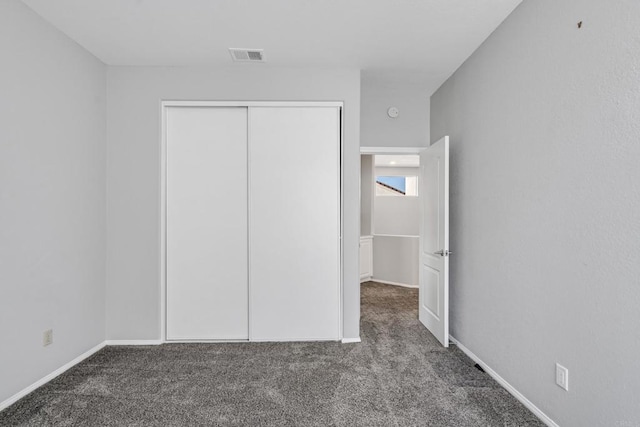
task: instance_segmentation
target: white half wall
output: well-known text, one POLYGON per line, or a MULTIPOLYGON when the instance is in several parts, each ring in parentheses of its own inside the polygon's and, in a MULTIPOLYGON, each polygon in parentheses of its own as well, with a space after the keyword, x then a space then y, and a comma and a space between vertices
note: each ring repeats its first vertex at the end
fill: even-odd
POLYGON ((431 140, 451 135, 451 295, 451 334, 560 426, 640 426, 640 314, 640 124, 640 1, 539 0, 523 2, 472 56, 431 98, 431 140), (569 369, 569 392, 557 387, 554 374, 556 361, 569 369))
POLYGON ((344 203, 343 234, 344 256, 343 283, 343 312, 344 338, 359 337, 359 266, 360 204, 359 200, 360 160, 359 146, 360 90, 360 74, 358 70, 318 70, 253 67, 249 64, 237 64, 226 69, 198 68, 127 67, 112 67, 108 68, 107 152, 107 335, 109 340, 137 340, 160 339, 160 121, 160 100, 344 101, 344 141, 343 145, 344 203))
POLYGON ((0 404, 105 341, 105 198, 106 70, 102 63, 33 12, 19 0, 0 1, 0 91, 2 98, 0 105, 0 328, 0 404), (53 344, 43 348, 43 331, 53 328, 53 344))
POLYGON ((419 282, 418 278, 419 268, 419 237, 395 236, 382 236, 378 235, 373 238, 373 280, 397 284, 413 286, 418 286, 419 282))

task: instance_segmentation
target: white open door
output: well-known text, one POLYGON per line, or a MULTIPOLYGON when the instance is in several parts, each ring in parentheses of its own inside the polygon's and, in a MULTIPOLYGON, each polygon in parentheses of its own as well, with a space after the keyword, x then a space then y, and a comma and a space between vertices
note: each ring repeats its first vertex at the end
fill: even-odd
POLYGON ((419 319, 425 326, 446 348, 449 344, 449 309, 448 305, 449 287, 449 206, 449 137, 446 136, 420 153, 420 172, 419 191, 421 218, 420 222, 419 269, 419 319))

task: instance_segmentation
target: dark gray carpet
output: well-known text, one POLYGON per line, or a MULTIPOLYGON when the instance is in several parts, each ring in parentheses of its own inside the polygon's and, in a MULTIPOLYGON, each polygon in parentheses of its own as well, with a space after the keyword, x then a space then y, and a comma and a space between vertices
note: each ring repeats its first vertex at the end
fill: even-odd
POLYGON ((362 285, 362 344, 314 343, 172 344, 144 347, 107 347, 0 413, 0 426, 190 426, 213 425, 258 426, 543 426, 541 422, 486 374, 476 369, 473 362, 454 346, 445 350, 417 321, 417 291, 374 283, 362 285))

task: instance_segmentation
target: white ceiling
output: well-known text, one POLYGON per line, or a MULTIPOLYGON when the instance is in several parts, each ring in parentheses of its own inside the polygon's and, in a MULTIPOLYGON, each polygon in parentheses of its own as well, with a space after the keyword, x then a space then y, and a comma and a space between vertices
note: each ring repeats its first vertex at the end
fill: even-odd
POLYGON ((419 155, 375 155, 374 160, 375 166, 380 167, 419 167, 419 155))
POLYGON ((303 67, 422 70, 428 76, 446 78, 472 53, 522 0, 22 0, 31 8, 108 65, 168 66, 303 67), (231 63, 228 47, 265 49, 266 64, 231 63))

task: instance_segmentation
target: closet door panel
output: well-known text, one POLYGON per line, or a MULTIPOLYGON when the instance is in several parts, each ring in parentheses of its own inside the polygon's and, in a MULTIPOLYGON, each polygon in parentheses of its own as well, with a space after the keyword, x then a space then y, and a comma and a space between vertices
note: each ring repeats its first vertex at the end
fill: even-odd
POLYGON ((167 255, 167 340, 248 339, 247 155, 247 108, 205 107, 169 107, 167 111, 167 226, 166 233, 167 255))
POLYGON ((340 245, 339 241, 340 225, 340 117, 338 108, 318 107, 260 107, 249 109, 250 231, 250 339, 257 341, 332 340, 340 339, 340 245))

